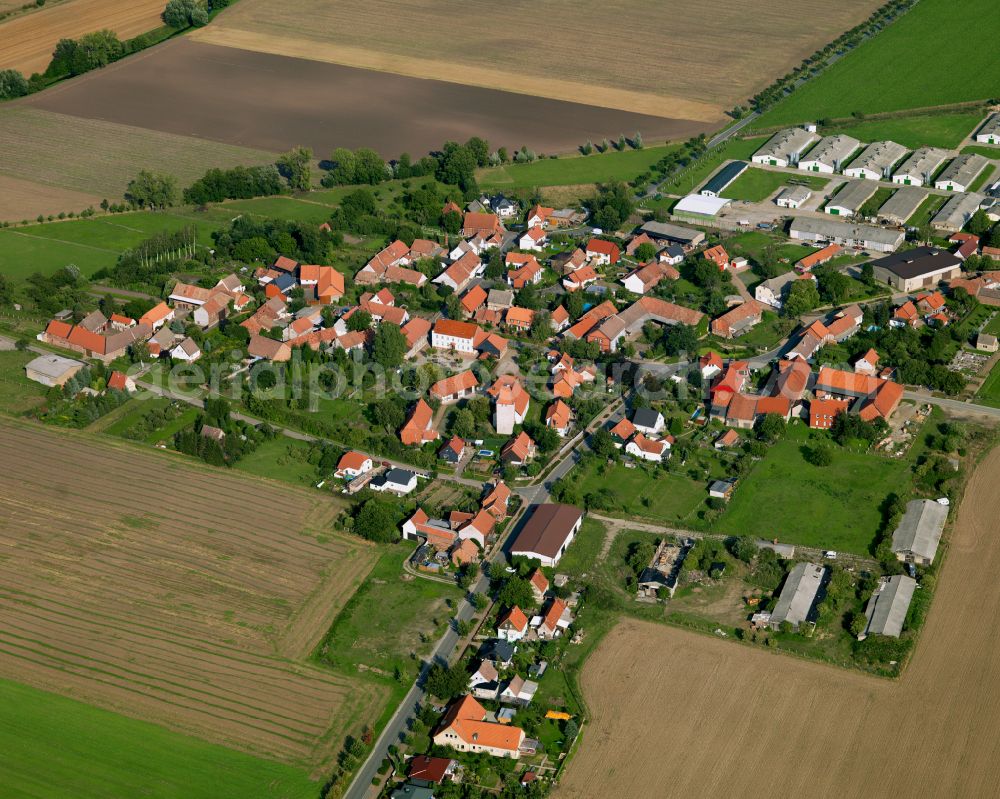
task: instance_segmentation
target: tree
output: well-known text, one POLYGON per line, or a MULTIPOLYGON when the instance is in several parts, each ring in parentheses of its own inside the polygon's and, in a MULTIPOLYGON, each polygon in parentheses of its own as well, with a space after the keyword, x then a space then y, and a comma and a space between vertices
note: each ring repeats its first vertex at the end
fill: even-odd
POLYGON ((851 281, 849 277, 833 267, 822 267, 816 271, 819 292, 822 299, 834 304, 844 303, 850 296, 851 290, 851 281))
POLYGON ((663 347, 665 352, 669 357, 683 353, 695 353, 698 345, 698 336, 694 327, 682 324, 668 325, 663 335, 663 347))
POLYGON ((750 563, 757 552, 757 547, 752 538, 746 535, 742 535, 734 537, 727 542, 727 546, 732 555, 744 563, 750 563))
POLYGON ((650 563, 655 553, 655 548, 652 542, 645 540, 639 540, 629 545, 625 560, 627 564, 635 576, 638 577, 650 563))
POLYGON ((174 205, 177 200, 177 188, 175 178, 169 175, 153 173, 142 169, 128 185, 125 192, 125 199, 141 207, 147 208, 160 209, 174 205))
POLYGON ((811 464, 818 467, 826 467, 831 465, 833 461, 833 453, 829 446, 819 444, 805 449, 804 456, 807 461, 811 464))
POLYGON ((966 230, 973 235, 982 236, 988 232, 992 226, 992 223, 985 211, 979 208, 971 217, 966 225, 966 230))
POLYGON ((635 259, 640 263, 644 264, 656 257, 656 248, 651 242, 645 242, 635 249, 634 255, 635 259))
POLYGON ((786 425, 784 418, 778 414, 772 413, 767 413, 757 422, 756 429, 758 437, 763 441, 774 443, 784 436, 786 425))
POLYGON ((590 448, 594 454, 602 458, 609 458, 615 454, 615 440, 605 427, 599 427, 590 435, 590 448))
POLYGON ((19 71, 12 69, 4 69, 0 71, 0 99, 9 99, 23 96, 29 93, 29 84, 27 80, 19 71))
POLYGON ((354 183, 377 184, 389 177, 387 165, 378 153, 369 148, 360 148, 354 152, 354 183))
POLYGON ((355 534, 368 540, 383 543, 395 542, 400 536, 396 529, 397 517, 397 511, 392 505, 380 499, 373 498, 366 501, 360 508, 354 518, 352 529, 355 534))
POLYGON ((517 606, 523 609, 532 607, 535 603, 531 585, 524 579, 516 575, 512 575, 504 583, 497 596, 498 603, 504 607, 509 608, 517 606))
POLYGON ((783 310, 786 316, 796 317, 808 312, 819 305, 820 299, 818 291, 813 281, 809 280, 795 280, 791 285, 783 305, 783 310))
POLYGON ((311 149, 299 146, 294 148, 287 153, 281 155, 276 161, 276 165, 279 171, 293 190, 308 191, 311 187, 311 167, 312 153, 311 149))
POLYGON ((384 321, 377 329, 375 333, 372 351, 372 355, 375 361, 387 369, 395 368, 401 364, 408 348, 406 337, 398 326, 384 321))
POLYGON ((400 427, 403 423, 405 419, 405 413, 400 400, 395 396, 385 397, 371 404, 371 409, 372 417, 376 424, 383 426, 386 430, 394 430, 400 427))
POLYGON ((470 410, 466 408, 456 409, 452 417, 451 430, 453 434, 464 439, 470 438, 474 435, 476 428, 476 422, 475 418, 470 410))
POLYGON ((861 267, 860 278, 862 282, 869 286, 873 286, 875 283, 875 278, 874 269, 871 262, 867 262, 861 267))
POLYGON ((442 215, 441 222, 442 227, 449 235, 457 235, 462 227, 463 219, 461 213, 452 209, 442 215))
POLYGON ((445 700, 453 698, 465 693, 468 687, 468 675, 461 663, 448 667, 436 662, 428 672, 425 685, 426 691, 433 696, 445 700))
POLYGON ((201 26, 207 23, 208 17, 205 8, 195 0, 169 0, 161 16, 165 24, 178 30, 193 26, 201 26))
POLYGON ((503 256, 498 248, 490 249, 484 276, 490 280, 500 280, 505 277, 507 270, 505 265, 503 256))
POLYGON ((362 310, 356 310, 347 321, 347 327, 349 331, 356 332, 361 332, 370 329, 373 320, 371 315, 368 311, 362 310))

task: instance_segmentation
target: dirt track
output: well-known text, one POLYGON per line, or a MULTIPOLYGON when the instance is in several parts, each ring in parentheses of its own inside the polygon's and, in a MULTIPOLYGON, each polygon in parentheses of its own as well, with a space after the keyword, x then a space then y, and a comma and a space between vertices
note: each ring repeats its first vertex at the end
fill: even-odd
POLYGON ((910 665, 899 682, 884 681, 671 628, 631 621, 622 622, 597 649, 583 672, 583 687, 592 711, 592 722, 556 796, 563 797, 623 796, 690 797, 706 796, 911 797, 994 797, 1000 794, 1000 693, 1000 637, 996 630, 1000 601, 996 575, 1000 569, 1000 543, 996 538, 996 521, 1000 516, 1000 493, 996 490, 1000 456, 998 448, 979 466, 961 505, 935 600, 910 665))
POLYGON ((216 741, 308 767, 326 766, 350 725, 377 714, 382 697, 376 688, 306 664, 304 658, 371 566, 374 553, 360 543, 338 538, 320 544, 314 536, 328 530, 336 506, 311 493, 273 487, 131 448, 0 420, 0 461, 18 467, 5 473, 0 493, 0 675, 216 741))
POLYGON ((670 138, 685 138, 710 128, 704 123, 675 120, 456 84, 198 43, 185 38, 178 38, 131 58, 25 99, 17 104, 88 118, 93 118, 279 152, 300 144, 310 146, 318 156, 327 157, 335 147, 372 147, 390 159, 406 151, 417 157, 438 148, 447 140, 464 141, 475 134, 487 138, 494 147, 518 148, 524 144, 540 153, 567 152, 589 140, 613 139, 641 130, 647 144, 670 138))
POLYGON ((16 68, 26 76, 34 72, 44 72, 50 61, 55 44, 62 38, 77 38, 84 34, 104 29, 112 29, 122 39, 130 38, 162 26, 160 15, 165 5, 163 0, 69 0, 26 15, 12 18, 0 24, 0 68, 16 68))

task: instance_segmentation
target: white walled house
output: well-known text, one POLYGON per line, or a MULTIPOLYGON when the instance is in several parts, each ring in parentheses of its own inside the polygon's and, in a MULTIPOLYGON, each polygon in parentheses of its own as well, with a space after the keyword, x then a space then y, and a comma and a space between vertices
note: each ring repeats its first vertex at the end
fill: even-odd
POLYGON ((807 188, 803 186, 785 187, 775 198, 776 205, 785 208, 796 209, 800 207, 811 198, 812 192, 807 188))
POLYGON ((437 349, 443 349, 472 355, 475 351, 475 340, 478 328, 475 324, 446 319, 439 319, 431 330, 431 346, 437 349))
POLYGON ((758 164, 782 167, 796 166, 801 155, 818 137, 814 134, 802 128, 790 128, 778 132, 762 147, 752 156, 751 161, 758 164))
POLYGON ((975 138, 978 143, 995 145, 1000 144, 1000 112, 991 115, 977 133, 975 138))
POLYGON ((842 171, 845 176, 861 179, 874 180, 880 180, 888 178, 893 166, 903 158, 908 151, 906 147, 891 141, 882 141, 871 144, 842 171))
POLYGON ((648 461, 660 463, 669 455, 670 445, 669 441, 649 438, 638 432, 625 446, 625 452, 633 457, 648 461))
POLYGON ((546 231, 540 227, 531 227, 518 238, 518 247, 522 250, 534 251, 538 252, 542 251, 548 240, 546 231))
POLYGON ((937 189, 955 192, 966 192, 970 186, 975 180, 990 163, 989 159, 977 154, 964 154, 959 156, 952 160, 936 179, 934 185, 937 189))
POLYGON ((948 158, 948 153, 941 149, 930 147, 925 147, 917 150, 906 160, 892 176, 892 182, 901 185, 921 185, 928 184, 939 166, 948 158))
POLYGON ((860 141, 850 136, 839 134, 825 137, 809 152, 808 156, 800 160, 798 166, 800 170, 818 173, 831 174, 841 171, 847 160, 860 146, 860 141))

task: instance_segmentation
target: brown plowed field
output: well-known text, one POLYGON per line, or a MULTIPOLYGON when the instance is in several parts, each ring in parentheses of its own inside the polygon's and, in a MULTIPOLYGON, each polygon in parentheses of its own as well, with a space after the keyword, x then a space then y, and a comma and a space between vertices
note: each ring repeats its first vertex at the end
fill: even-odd
POLYGON ((100 204, 102 196, 34 182, 0 174, 0 220, 34 220, 38 214, 48 214, 61 211, 81 211, 91 206, 96 207, 100 204))
POLYGON ((598 141, 641 130, 646 142, 691 136, 710 128, 705 123, 677 120, 440 81, 422 80, 382 72, 198 43, 186 37, 172 40, 125 61, 59 85, 15 104, 20 112, 30 106, 47 111, 119 123, 271 151, 283 151, 300 144, 310 146, 319 157, 327 157, 335 147, 372 147, 389 159, 406 152, 420 156, 450 140, 464 141, 475 134, 487 138, 494 147, 518 148, 524 144, 540 153, 568 152, 589 139, 598 141))
POLYGON ((544 4, 527 0, 427 0, 401 3, 397 0, 287 0, 242 0, 194 35, 199 41, 528 94, 674 118, 720 123, 723 113, 799 63, 804 58, 865 18, 883 0, 730 0, 711 2, 704 0, 548 0, 544 4))
POLYGON ((35 72, 44 72, 50 62, 56 43, 62 38, 78 38, 82 35, 104 29, 111 29, 123 40, 160 27, 162 23, 160 17, 165 5, 164 0, 68 0, 51 7, 0 22, 0 69, 9 68, 17 69, 27 76, 35 72))
POLYGON ((337 505, 322 496, 241 478, 125 446, 0 420, 0 459, 7 467, 0 489, 0 675, 239 748, 313 768, 326 767, 353 723, 377 716, 384 697, 379 688, 307 665, 304 660, 374 562, 372 548, 328 533, 337 505))
POLYGON ((632 621, 621 622, 602 642, 584 669, 582 683, 592 714, 579 751, 570 765, 557 796, 754 797, 997 797, 1000 793, 1000 636, 996 631, 1000 610, 1000 544, 998 537, 1000 448, 980 463, 959 509, 935 599, 911 662, 899 682, 880 680, 671 628, 632 621))

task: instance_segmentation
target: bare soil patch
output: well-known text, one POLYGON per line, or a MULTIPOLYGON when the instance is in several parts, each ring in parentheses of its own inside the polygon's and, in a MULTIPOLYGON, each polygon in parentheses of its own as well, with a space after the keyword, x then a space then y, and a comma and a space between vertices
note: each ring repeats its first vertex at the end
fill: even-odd
POLYGON ((68 435, 0 419, 0 461, 13 466, 0 484, 0 675, 206 738, 314 769, 325 767, 352 725, 377 715, 385 694, 379 687, 309 665, 303 660, 372 565, 375 552, 363 543, 329 534, 329 523, 339 508, 326 497, 238 477, 82 435, 68 435))
POLYGON ((698 0, 623 0, 614 4, 592 0, 552 0, 544 5, 518 0, 500 5, 486 0, 443 0, 402 4, 395 0, 291 0, 277 5, 267 0, 242 0, 194 35, 202 41, 398 73, 671 117, 718 123, 725 111, 867 16, 881 0, 850 0, 832 5, 826 0, 728 0, 724 3, 698 0))
POLYGON ((0 23, 0 68, 14 68, 26 75, 44 71, 51 61, 51 56, 57 42, 64 38, 77 38, 84 34, 104 29, 111 29, 122 39, 130 38, 163 25, 159 17, 166 3, 160 0, 68 0, 50 7, 45 7, 32 13, 14 17, 0 23))
POLYGON ((33 220, 40 214, 48 214, 63 211, 81 211, 91 206, 96 208, 103 198, 98 195, 55 186, 51 186, 0 174, 0 219, 20 221, 24 219, 33 220))
MULTIPOLYGON (((70 116, 37 109, 18 101, 0 106, 0 176, 25 182, 14 192, 0 191, 0 219, 18 220, 32 217, 27 208, 39 207, 33 214, 77 210, 64 204, 76 194, 119 201, 128 183, 142 169, 161 171, 175 176, 183 188, 211 167, 262 164, 274 161, 272 153, 105 121, 70 116), (50 196, 53 202, 46 204, 41 199, 50 196), (64 196, 59 190, 69 190, 64 196)), ((86 81, 89 75, 55 87, 31 100, 57 96, 64 89, 86 81)))
POLYGON ((1000 448, 980 463, 960 506, 934 602, 911 663, 899 682, 884 681, 675 629, 630 620, 620 623, 599 646, 584 669, 582 680, 592 722, 557 794, 561 797, 589 797, 610 792, 621 796, 942 796, 989 797, 998 795, 1000 767, 996 734, 1000 716, 995 687, 1000 676, 1000 641, 994 622, 1000 612, 1000 595, 995 588, 1000 555, 994 524, 1000 513, 1000 493, 994 488, 1000 464, 1000 448))
POLYGON ((690 137, 711 127, 706 123, 639 114, 442 81, 420 79, 314 61, 203 44, 186 37, 168 41, 137 56, 30 97, 18 104, 58 113, 103 120, 271 151, 282 151, 299 144, 311 147, 318 156, 325 157, 336 147, 372 147, 390 159, 407 151, 416 156, 439 148, 447 140, 464 141, 475 134, 488 139, 493 146, 529 147, 540 153, 567 152, 584 143, 641 131, 647 144, 660 140, 690 137))

